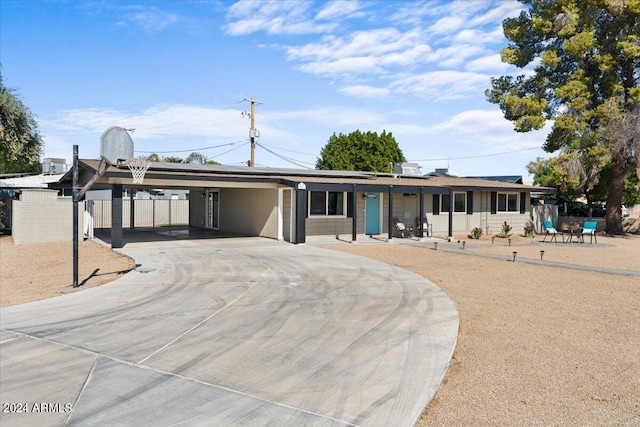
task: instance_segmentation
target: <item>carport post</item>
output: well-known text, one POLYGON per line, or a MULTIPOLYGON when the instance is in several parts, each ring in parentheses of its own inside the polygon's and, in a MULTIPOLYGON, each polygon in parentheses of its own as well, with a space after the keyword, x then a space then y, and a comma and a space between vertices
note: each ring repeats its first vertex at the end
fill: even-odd
POLYGON ((79 260, 78 239, 79 239, 78 234, 78 145, 73 145, 73 172, 72 181, 73 219, 73 286, 74 288, 78 287, 79 266, 78 265, 79 260))
POLYGON ((417 222, 416 226, 419 227, 419 237, 422 238, 424 237, 424 228, 423 223, 425 214, 424 213, 424 187, 420 187, 419 202, 419 218, 417 222))
POLYGON ((129 227, 132 231, 135 227, 135 212, 134 197, 133 195, 134 191, 132 188, 130 191, 130 225, 129 227))
POLYGON ((357 239, 357 231, 356 227, 357 221, 357 209, 356 186, 354 183, 353 187, 352 206, 352 240, 354 243, 357 239))
POLYGON ((393 186, 391 184, 388 188, 388 197, 389 201, 388 210, 388 241, 392 240, 393 236, 394 225, 393 218, 393 195, 392 190, 393 186))
POLYGON ((123 248, 123 228, 122 226, 123 222, 122 184, 113 184, 112 189, 112 217, 111 240, 111 248, 123 248))
POLYGON ((305 243, 306 239, 306 224, 307 202, 307 194, 306 185, 302 182, 297 184, 296 191, 296 209, 295 232, 295 244, 305 243))
POLYGON ((449 188, 449 200, 450 202, 448 208, 449 217, 448 220, 448 228, 449 240, 452 241, 453 239, 453 215, 454 197, 454 193, 452 188, 449 188))

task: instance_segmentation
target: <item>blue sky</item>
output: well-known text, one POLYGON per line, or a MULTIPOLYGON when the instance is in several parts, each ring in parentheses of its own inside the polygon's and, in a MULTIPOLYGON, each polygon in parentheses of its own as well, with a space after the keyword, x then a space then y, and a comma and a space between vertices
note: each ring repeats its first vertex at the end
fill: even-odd
POLYGON ((525 167, 534 158, 550 156, 540 148, 550 128, 524 134, 516 133, 495 104, 487 103, 484 93, 491 77, 524 72, 500 62, 499 51, 506 45, 501 26, 503 18, 517 16, 523 6, 515 1, 237 1, 27 1, 1 0, 0 5, 0 56, 4 85, 17 89, 22 101, 36 114, 45 143, 44 156, 71 159, 73 144, 79 145, 80 158, 99 158, 101 132, 112 126, 132 127, 136 156, 152 152, 183 157, 196 150, 223 164, 242 165, 249 159, 249 118, 241 113, 249 110, 248 98, 257 99, 255 123, 260 135, 255 164, 270 167, 313 168, 319 152, 333 133, 349 133, 356 130, 392 133, 408 160, 421 164, 423 173, 446 167, 462 176, 495 175, 521 175, 530 183, 525 167))

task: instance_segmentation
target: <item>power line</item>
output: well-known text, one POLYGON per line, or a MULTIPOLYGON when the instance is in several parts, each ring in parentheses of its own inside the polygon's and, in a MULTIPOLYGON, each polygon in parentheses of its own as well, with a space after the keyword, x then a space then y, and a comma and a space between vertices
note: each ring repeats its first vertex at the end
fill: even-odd
MULTIPOLYGON (((294 159, 290 157, 281 155, 267 149, 266 147, 270 147, 275 148, 272 146, 261 143, 257 144, 262 148, 266 150, 275 155, 277 155, 281 158, 287 159, 293 161, 310 165, 312 165, 314 169, 316 164, 317 163, 304 161, 302 160, 294 159)), ((293 151, 291 150, 286 150, 282 149, 282 150, 287 151, 293 151)), ((277 149, 280 150, 280 148, 277 149)))
POLYGON ((180 150, 166 151, 141 151, 137 150, 133 152, 137 153, 160 154, 178 153, 187 152, 193 152, 211 149, 222 147, 226 146, 233 145, 239 142, 243 142, 240 139, 239 141, 217 145, 206 147, 191 149, 180 150))
POLYGON ((452 157, 432 159, 421 159, 409 160, 413 162, 428 161, 438 161, 455 160, 472 159, 479 158, 496 156, 515 153, 520 152, 539 149, 539 147, 528 148, 499 153, 486 154, 482 155, 469 156, 459 157, 452 157))
POLYGON ((208 158, 212 159, 223 155, 249 144, 249 141, 246 141, 246 142, 238 146, 224 152, 208 158))
POLYGON ((257 145, 273 155, 285 161, 306 169, 312 169, 311 167, 305 166, 299 163, 303 163, 312 164, 312 163, 300 161, 283 156, 273 151, 259 143, 255 143, 257 145))
POLYGON ((318 156, 318 154, 316 153, 308 153, 292 150, 282 148, 267 144, 262 143, 262 147, 267 146, 278 150, 290 152, 298 154, 314 156, 318 156))

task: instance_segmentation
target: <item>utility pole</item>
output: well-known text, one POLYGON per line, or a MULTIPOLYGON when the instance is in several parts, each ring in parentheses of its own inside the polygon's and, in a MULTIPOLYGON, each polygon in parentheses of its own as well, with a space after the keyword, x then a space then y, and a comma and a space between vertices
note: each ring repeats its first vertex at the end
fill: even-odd
POLYGON ((250 112, 250 136, 251 144, 250 163, 250 167, 255 167, 255 101, 253 97, 251 97, 250 112))
MULTIPOLYGON (((255 101, 254 97, 251 97, 250 100, 244 99, 250 102, 250 113, 248 113, 250 120, 250 159, 248 163, 248 167, 255 167, 255 141, 258 136, 259 138, 259 132, 255 128, 255 104, 260 102, 255 101)), ((247 113, 243 111, 243 115, 247 115, 247 113)))

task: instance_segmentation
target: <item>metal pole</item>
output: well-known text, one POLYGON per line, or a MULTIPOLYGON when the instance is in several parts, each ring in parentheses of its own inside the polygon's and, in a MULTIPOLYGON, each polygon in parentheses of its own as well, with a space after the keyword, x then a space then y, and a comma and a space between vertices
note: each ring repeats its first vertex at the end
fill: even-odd
POLYGON ((78 268, 79 270, 78 261, 79 261, 78 250, 78 145, 73 145, 73 174, 72 183, 73 217, 73 287, 78 288, 78 268))

